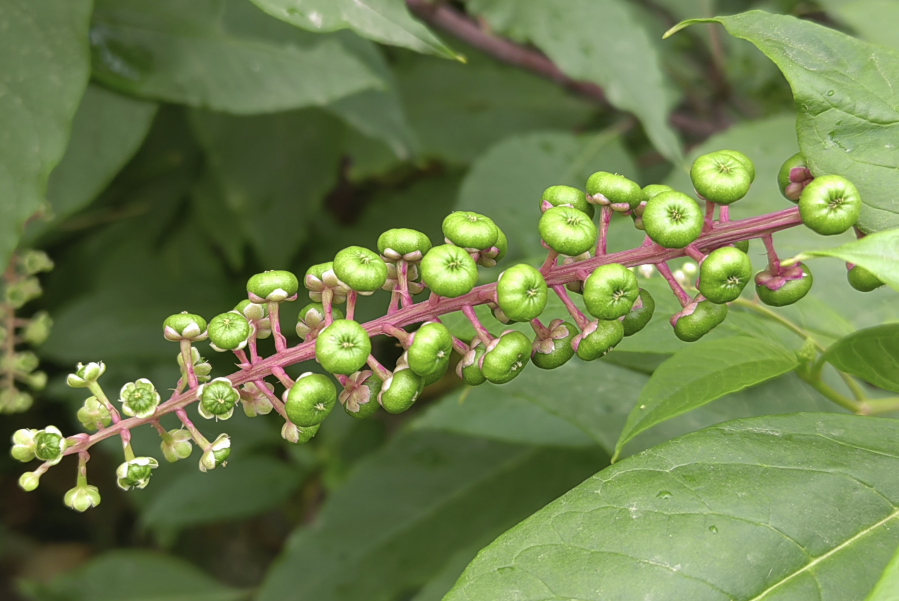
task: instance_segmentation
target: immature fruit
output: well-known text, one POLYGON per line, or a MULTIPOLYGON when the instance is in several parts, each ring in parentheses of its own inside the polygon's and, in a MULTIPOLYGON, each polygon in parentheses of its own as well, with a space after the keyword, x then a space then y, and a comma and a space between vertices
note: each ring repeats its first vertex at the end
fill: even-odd
POLYGON ((283 439, 294 444, 304 444, 310 441, 318 432, 320 425, 305 427, 299 427, 286 420, 281 430, 281 435, 283 439))
POLYGON ((355 321, 342 319, 335 321, 321 332, 316 339, 315 348, 316 359, 324 369, 331 373, 345 375, 349 375, 361 369, 365 364, 371 352, 371 344, 369 336, 363 327, 355 321))
POLYGON ((545 338, 536 337, 532 346, 531 360, 536 367, 547 370, 554 369, 567 363, 575 354, 571 342, 579 332, 573 324, 556 319, 549 324, 549 336, 545 338))
POLYGON ((691 168, 691 179, 698 194, 706 200, 720 204, 730 204, 744 197, 748 191, 752 180, 750 172, 742 160, 723 152, 715 152, 698 157, 694 162, 691 168))
POLYGON ((333 265, 336 276, 353 290, 362 293, 370 293, 380 289, 386 282, 388 273, 387 266, 377 253, 363 247, 351 246, 340 251, 335 257, 333 265))
POLYGON ((597 230, 592 220, 583 212, 573 208, 565 207, 550 208, 542 214, 538 227, 541 237, 548 247, 560 254, 570 256, 577 256, 592 249, 596 243, 597 230))
POLYGON ((644 196, 647 201, 650 199, 663 192, 667 192, 674 191, 670 186, 658 184, 651 184, 646 186, 642 189, 644 196))
POLYGON ((167 340, 174 341, 179 341, 183 339, 193 341, 197 341, 204 340, 207 336, 207 323, 203 318, 198 315, 184 312, 167 317, 164 323, 164 336, 167 340))
POLYGON ((704 217, 697 203, 685 194, 675 191, 659 193, 648 201, 643 216, 643 222, 646 233, 652 241, 666 248, 681 248, 685 247, 697 239, 702 232, 704 217))
POLYGON ((624 336, 630 336, 639 332, 651 321, 655 308, 654 300, 648 291, 640 289, 638 298, 634 303, 631 309, 621 321, 623 328, 624 336))
POLYGON ((732 247, 723 247, 712 251, 702 263, 700 267, 699 290, 706 299, 718 304, 730 302, 739 297, 745 287, 752 277, 752 268, 750 259, 744 252, 732 247))
POLYGON ((542 274, 536 269, 526 264, 518 264, 502 273, 497 283, 496 292, 498 305, 502 311, 511 321, 529 321, 539 316, 545 308, 547 301, 547 286, 542 274))
POLYGON ((804 155, 797 153, 785 161, 781 167, 778 174, 778 184, 783 196, 794 203, 799 201, 802 192, 806 186, 814 180, 806 162, 804 155))
POLYGON ((636 278, 633 272, 619 264, 614 263, 601 266, 594 270, 584 283, 584 302, 589 313, 598 319, 611 320, 624 316, 628 313, 638 296, 639 290, 636 278))
POLYGON ((854 185, 843 177, 836 175, 826 175, 816 178, 806 186, 801 195, 799 202, 800 215, 804 224, 817 233, 824 235, 834 235, 843 233, 857 222, 861 209, 861 200, 858 192, 854 185))
POLYGON ((734 243, 734 247, 744 253, 748 254, 749 248, 749 240, 739 241, 734 243))
POLYGON ((624 176, 606 172, 596 172, 589 177, 586 184, 586 193, 588 202, 605 206, 610 206, 617 211, 625 211, 636 208, 644 198, 643 192, 639 185, 624 176))
POLYGON ((854 289, 864 292, 869 292, 881 287, 885 284, 872 273, 864 268, 857 265, 851 268, 847 273, 847 277, 850 284, 854 289))
POLYGON ((233 387, 229 379, 225 378, 216 378, 210 382, 202 384, 197 390, 197 395, 200 400, 198 407, 199 414, 206 419, 214 419, 226 420, 230 418, 233 413, 234 407, 240 398, 238 390, 233 387))
POLYGON ((741 152, 733 150, 721 150, 720 153, 728 155, 741 162, 749 174, 751 184, 754 180, 756 175, 756 171, 753 163, 748 156, 741 152))
MULTIPOLYGON (((325 321, 325 312, 322 303, 310 303, 300 310, 296 327, 296 332, 301 339, 305 340, 309 333, 319 327, 325 321)), ((338 308, 332 306, 332 320, 339 320, 344 318, 344 313, 338 308)))
POLYGON ((465 249, 480 250, 488 249, 494 245, 498 236, 496 224, 489 218, 474 212, 464 211, 456 211, 447 216, 443 221, 442 230, 448 242, 465 249))
POLYGON ((615 320, 597 320, 590 323, 572 342, 572 346, 576 348, 577 357, 585 361, 592 361, 606 355, 623 339, 624 331, 621 321, 615 320))
POLYGON ((379 253, 392 261, 404 260, 410 262, 419 262, 432 247, 430 239, 424 234, 416 230, 405 228, 395 228, 382 233, 378 240, 377 245, 379 253))
POLYGON ((789 305, 795 303, 806 295, 812 287, 813 279, 811 272, 805 264, 798 264, 784 270, 789 279, 771 275, 766 269, 756 274, 756 292, 762 302, 768 305, 778 307, 789 305), (776 290, 772 290, 771 286, 778 286, 776 290))
POLYGON ((466 251, 458 246, 442 245, 433 248, 427 253, 421 263, 421 270, 422 280, 434 294, 449 298, 453 298, 464 295, 471 291, 477 282, 477 267, 474 261, 466 251))
POLYGON ((288 391, 285 406, 288 417, 293 424, 300 427, 309 427, 321 424, 333 408, 337 398, 336 388, 332 380, 325 375, 308 372, 301 376, 288 391))
POLYGON ((493 341, 481 360, 481 370, 487 381, 496 384, 503 384, 509 382, 519 375, 530 360, 531 342, 523 333, 509 330, 502 333, 499 339, 493 341))
POLYGON ((447 365, 452 349, 452 337, 449 331, 443 324, 436 322, 430 322, 421 326, 414 334, 413 341, 407 351, 407 361, 410 369, 418 375, 424 377, 435 373, 447 365))
POLYGON ((460 379, 468 386, 479 386, 487 381, 482 372, 480 366, 481 360, 486 350, 480 341, 476 341, 472 349, 464 355, 462 359, 457 365, 456 372, 460 379))
POLYGON ((385 380, 377 400, 388 413, 397 414, 408 410, 417 399, 424 387, 424 380, 409 369, 397 369, 389 379, 385 380))
POLYGON ((435 370, 426 376, 423 376, 423 386, 426 387, 439 381, 446 373, 450 365, 450 355, 446 354, 443 358, 440 359, 435 370))
POLYGON ((716 304, 705 300, 690 304, 681 312, 674 316, 674 332, 678 338, 686 342, 695 342, 725 320, 728 310, 727 304, 716 304))
POLYGON ((208 324, 208 333, 210 344, 214 350, 221 352, 243 349, 251 332, 251 328, 246 318, 236 310, 215 316, 208 324))
POLYGON ((251 301, 258 303, 269 301, 279 302, 284 301, 297 294, 299 284, 295 275, 287 271, 279 271, 268 271, 252 276, 247 283, 247 291, 251 301))
POLYGON ((543 193, 541 201, 541 213, 553 207, 566 206, 579 210, 585 213, 592 219, 595 213, 595 207, 586 200, 585 193, 575 188, 562 185, 548 187, 543 193))

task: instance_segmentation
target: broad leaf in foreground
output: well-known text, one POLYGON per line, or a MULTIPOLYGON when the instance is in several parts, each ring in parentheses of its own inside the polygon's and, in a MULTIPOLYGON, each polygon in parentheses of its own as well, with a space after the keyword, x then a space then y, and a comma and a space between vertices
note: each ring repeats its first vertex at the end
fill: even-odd
POLYGON ((49 173, 63 157, 71 125, 90 73, 87 36, 91 5, 90 0, 5 0, 0 6, 0 164, 0 269, 4 269, 21 235, 23 226, 43 202, 49 173))
POLYGON ((381 43, 408 48, 420 52, 456 59, 462 58, 447 47, 423 25, 412 18, 407 9, 404 0, 251 0, 268 14, 298 27, 320 33, 350 28, 361 36, 381 43))
POLYGON ((844 601, 864 598, 899 544, 899 421, 832 414, 800 414, 733 421, 678 438, 609 467, 506 533, 479 554, 444 600, 449 601, 524 601, 634 599, 653 601, 684 599, 698 601, 827 599, 844 601))
POLYGON ((899 134, 899 108, 895 90, 899 88, 899 50, 866 43, 839 32, 805 20, 758 11, 752 11, 733 16, 688 20, 674 27, 666 36, 694 23, 720 22, 731 35, 751 42, 777 64, 791 85, 798 113, 797 124, 799 143, 813 174, 839 174, 854 182, 864 203, 858 227, 868 233, 899 226, 899 199, 894 192, 899 175, 899 156, 895 150, 899 134))
POLYGON ((747 336, 738 336, 728 338, 698 342, 679 351, 657 368, 642 390, 635 406, 631 412, 616 444, 615 458, 626 443, 639 433, 657 424, 706 404, 725 395, 776 377, 794 369, 798 364, 795 354, 781 344, 747 336))
POLYGON ((899 324, 889 324, 856 332, 839 340, 827 349, 824 358, 838 369, 856 376, 880 388, 899 392, 899 324))
POLYGON ((803 252, 796 257, 795 261, 801 261, 816 257, 832 257, 861 266, 875 275, 883 282, 899 293, 899 226, 892 229, 870 235, 855 241, 830 249, 803 252))

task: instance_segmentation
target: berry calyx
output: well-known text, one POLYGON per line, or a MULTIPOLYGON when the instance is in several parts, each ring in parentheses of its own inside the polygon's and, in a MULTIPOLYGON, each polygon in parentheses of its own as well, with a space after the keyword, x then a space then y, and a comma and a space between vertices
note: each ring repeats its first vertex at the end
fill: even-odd
POLYGON ((811 173, 804 156, 802 153, 797 153, 785 161, 781 167, 777 176, 779 188, 783 196, 794 203, 798 202, 805 187, 815 179, 811 173))
POLYGON ((745 287, 752 277, 752 266, 749 257, 743 252, 733 247, 723 247, 712 251, 700 265, 699 290, 705 298, 714 303, 720 304, 732 301, 739 297, 745 287))
POLYGON ((645 231, 652 241, 665 248, 681 248, 685 247, 697 239, 702 232, 704 221, 703 213, 696 202, 688 196, 680 192, 674 191, 658 193, 648 201, 643 214, 643 222, 645 231))
POLYGON ((529 321, 539 316, 546 307, 547 299, 547 285, 542 275, 537 269, 525 264, 519 264, 505 271, 500 275, 496 288, 497 304, 508 319, 515 321, 529 321))
POLYGON ((352 375, 339 395, 338 400, 348 415, 358 419, 365 419, 377 412, 379 405, 376 399, 382 388, 383 381, 370 370, 363 370, 352 375))
POLYGON ((594 270, 585 282, 583 294, 586 307, 589 313, 598 319, 607 320, 617 319, 626 315, 630 310, 638 296, 639 290, 636 277, 633 272, 619 264, 614 263, 601 266, 594 270))
MULTIPOLYGON (((296 331, 301 340, 305 340, 310 333, 316 331, 325 322, 325 311, 322 303, 310 303, 301 309, 298 315, 298 321, 296 327, 296 331)), ((344 318, 344 313, 338 308, 332 307, 332 320, 339 320, 344 318)))

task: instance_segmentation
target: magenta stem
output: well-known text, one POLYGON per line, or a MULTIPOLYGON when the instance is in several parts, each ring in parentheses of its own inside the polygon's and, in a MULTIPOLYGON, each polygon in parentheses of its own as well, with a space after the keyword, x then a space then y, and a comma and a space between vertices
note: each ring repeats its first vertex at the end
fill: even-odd
POLYGON ((769 270, 772 275, 780 275, 780 262, 773 244, 773 238, 771 234, 765 234, 762 238, 767 253, 769 264, 769 270))
POLYGON ((248 341, 248 347, 250 351, 250 361, 251 365, 259 363, 260 359, 257 350, 257 345, 255 332, 248 341))
POLYGON ((384 334, 395 338, 400 341, 404 348, 407 348, 409 344, 410 333, 389 324, 385 324, 383 330, 384 334))
POLYGON ((603 205, 601 208, 600 228, 599 226, 598 238, 595 255, 598 256, 603 256, 607 254, 607 235, 612 215, 612 207, 603 205))
POLYGON ((269 400, 274 408, 286 421, 290 421, 286 413, 286 410, 283 402, 271 391, 268 388, 265 384, 264 380, 260 379, 253 382, 257 389, 259 389, 269 400))
POLYGON ((399 309, 399 302, 401 297, 401 293, 395 288, 391 293, 391 299, 390 303, 388 307, 387 315, 389 316, 395 314, 399 309))
POLYGON ((392 373, 387 369, 379 362, 378 362, 374 356, 370 354, 366 361, 367 365, 372 368, 373 372, 383 381, 385 381, 391 377, 392 377, 392 373))
POLYGON ((454 336, 452 336, 452 345, 454 350, 459 354, 463 356, 471 350, 469 346, 454 336))
POLYGON ((175 410, 176 415, 185 427, 190 433, 194 441, 204 450, 209 444, 208 440, 203 436, 188 417, 186 412, 182 407, 175 410))
POLYGON ((322 300, 325 316, 324 324, 326 328, 328 326, 333 322, 333 314, 332 310, 333 298, 333 290, 330 288, 325 288, 322 292, 322 300))
POLYGON ((428 301, 429 308, 436 308, 439 304, 441 299, 439 295, 438 295, 432 291, 430 294, 428 301))
POLYGON ((673 275, 667 263, 662 262, 655 265, 660 274, 664 277, 682 306, 685 307, 693 301, 682 288, 673 275))
POLYGON ((232 351, 241 363, 237 366, 243 369, 248 369, 250 365, 250 362, 246 355, 245 351, 242 349, 232 351))
POLYGON ((701 252, 698 248, 691 244, 684 248, 685 254, 696 262, 701 264, 704 259, 706 255, 701 252))
POLYGON ((278 366, 273 366, 271 370, 272 375, 276 377, 286 389, 290 389, 294 384, 293 379, 288 376, 282 367, 278 366))
POLYGON ((471 323, 477 333, 478 337, 485 346, 488 346, 493 339, 488 330, 480 322, 472 306, 470 305, 464 305, 462 308, 462 312, 471 323))
POLYGON ((400 291, 400 297, 403 308, 405 308, 414 304, 408 289, 408 263, 404 260, 400 259, 397 263, 398 286, 400 291))
POLYGON ((563 285, 558 284, 551 287, 566 307, 569 313, 573 318, 578 326, 581 330, 585 329, 589 323, 587 319, 573 303, 569 297, 566 290, 563 285))
POLYGON ((729 220, 729 205, 719 205, 719 223, 727 223, 729 220))
POLYGON ((545 338, 549 336, 550 330, 545 326, 542 323, 538 318, 535 318, 530 321, 532 327, 537 335, 541 338, 545 338))
POLYGON ((353 320, 354 318, 355 309, 358 293, 354 290, 350 290, 347 296, 346 319, 349 320, 353 320))
POLYGON ((271 330, 273 335, 276 349, 276 352, 282 352, 287 348, 286 339, 281 333, 279 315, 279 307, 280 303, 272 301, 267 302, 271 330))
POLYGON ((559 256, 557 252, 553 250, 549 250, 547 257, 542 265, 539 270, 544 275, 550 271, 556 266, 558 257, 559 256))
POLYGON ((714 224, 714 212, 716 204, 710 201, 706 200, 706 207, 704 223, 703 233, 707 233, 713 230, 714 224))
POLYGON ((193 368, 191 348, 191 341, 182 338, 179 342, 184 369, 188 379, 189 388, 193 389, 198 386, 198 381, 193 368))
MULTIPOLYGON (((712 232, 705 233, 694 243, 697 248, 706 252, 719 247, 754 238, 760 238, 768 234, 801 225, 798 207, 793 206, 778 212, 717 225, 712 232)), ((463 306, 484 304, 494 297, 496 284, 487 284, 476 288, 469 293, 460 297, 440 299, 439 304, 418 303, 389 315, 384 316, 362 325, 370 337, 384 334, 385 326, 402 327, 434 319, 440 316, 462 310, 463 306)), ((644 264, 657 264, 685 256, 683 249, 667 249, 651 245, 611 254, 568 265, 559 265, 546 276, 547 284, 552 287, 574 281, 576 271, 582 269, 591 271, 602 265, 617 263, 627 267, 637 267, 644 264)), ((315 341, 307 341, 258 362, 249 369, 231 374, 229 378, 234 386, 256 381, 270 374, 273 366, 285 367, 311 360, 315 357, 315 341)), ((109 437, 118 435, 121 431, 139 426, 168 413, 174 412, 197 401, 193 392, 180 392, 164 403, 160 404, 153 418, 128 418, 92 434, 86 442, 67 447, 64 454, 73 454, 109 437)))

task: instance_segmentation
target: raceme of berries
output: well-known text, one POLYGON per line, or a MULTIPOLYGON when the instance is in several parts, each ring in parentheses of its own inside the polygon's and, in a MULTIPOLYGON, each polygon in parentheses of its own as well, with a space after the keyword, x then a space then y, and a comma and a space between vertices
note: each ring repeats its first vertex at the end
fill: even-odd
MULTIPOLYGON (((118 485, 125 490, 146 488, 157 465, 156 459, 135 456, 130 443, 133 427, 155 426, 164 458, 171 463, 191 456, 194 445, 200 450, 199 469, 203 472, 228 465, 232 441, 226 433, 209 442, 183 410, 193 402, 204 419, 227 420, 239 402, 248 417, 268 415, 283 420, 281 436, 293 445, 310 442, 338 401, 346 413, 361 420, 381 411, 398 414, 411 408, 425 389, 445 376, 456 353, 455 372, 463 385, 508 384, 533 363, 539 369, 557 369, 572 360, 593 361, 611 352, 627 336, 637 335, 653 320, 657 302, 647 290, 639 288, 634 268, 646 277, 658 271, 684 309, 669 317, 674 336, 686 342, 698 340, 726 319, 729 303, 738 302, 751 276, 747 240, 761 238, 770 264, 753 278, 760 302, 779 308, 807 295, 813 280, 806 264, 779 261, 774 249, 773 232, 802 223, 825 236, 842 232, 856 224, 861 202, 855 187, 841 176, 822 174, 813 179, 801 156, 792 157, 781 171, 781 190, 799 205, 771 216, 728 223, 726 204, 744 197, 756 174, 752 161, 740 152, 725 150, 697 157, 690 175, 705 210, 689 195, 659 183, 643 186, 619 174, 599 171, 590 176, 582 189, 562 184, 546 188, 540 196, 540 213, 527 203, 547 254, 540 268, 523 263, 506 267, 492 284, 478 286, 480 268, 491 268, 504 259, 509 246, 504 233, 490 217, 469 211, 454 211, 443 221, 444 244, 434 246, 425 234, 408 228, 389 229, 378 238, 377 251, 354 245, 337 253, 333 261, 310 266, 301 280, 312 301, 300 310, 295 329, 301 343, 291 347, 282 333, 278 305, 298 298, 300 280, 291 271, 266 271, 249 278, 246 298, 210 320, 187 311, 164 318, 163 336, 181 346, 176 357, 180 377, 167 400, 146 377, 124 383, 114 404, 99 382, 107 367, 101 360, 78 365, 66 383, 89 392, 76 416, 89 433, 66 437, 54 426, 16 431, 11 456, 20 461, 40 460, 44 464, 20 476, 20 487, 34 491, 43 472, 69 454, 79 454, 79 479, 63 501, 78 512, 99 504, 99 493, 86 479, 87 450, 95 443, 115 435, 121 438, 124 460, 116 471, 118 485), (608 253, 608 227, 616 212, 630 217, 646 237, 639 249, 608 253), (353 320, 358 296, 381 292, 390 297, 384 317, 363 324, 353 320), (235 353, 237 372, 215 378, 199 347, 206 339, 212 350, 235 353), (473 309, 485 304, 501 323, 530 324, 534 336, 510 329, 495 338, 473 309), (391 336, 405 351, 390 370, 373 353, 372 337, 391 336), (666 261, 686 256, 699 263, 696 297, 687 294, 685 273, 671 271, 666 261), (472 340, 458 340, 440 318, 459 311, 475 330, 472 340), (294 382, 284 368, 315 359, 326 373, 306 372, 294 382), (257 341, 272 335, 276 353, 262 358, 257 341), (565 307, 561 315, 547 315, 551 294, 565 307), (157 420, 172 413, 181 427, 164 429, 157 420), (583 314, 567 294, 581 292, 588 315, 583 314), (427 289, 430 295, 416 300, 412 296, 427 289)), ((41 384, 34 354, 22 351, 3 357, 0 366, 41 384)), ((867 292, 883 284, 875 275, 859 266, 847 265, 850 286, 867 292)), ((0 390, 6 405, 12 392, 0 390)))

